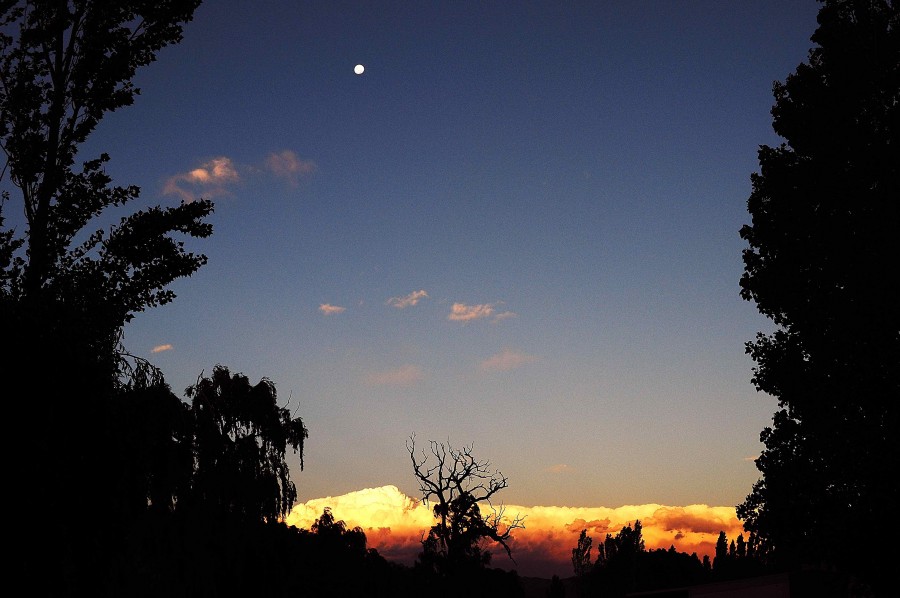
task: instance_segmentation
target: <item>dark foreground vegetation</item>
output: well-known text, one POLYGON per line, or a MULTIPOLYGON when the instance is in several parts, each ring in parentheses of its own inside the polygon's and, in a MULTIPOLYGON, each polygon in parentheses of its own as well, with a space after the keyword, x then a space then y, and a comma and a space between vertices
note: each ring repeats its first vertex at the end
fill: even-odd
MULTIPOLYGON (((175 299, 169 283, 192 274, 207 261, 185 245, 211 235, 212 203, 204 200, 136 211, 108 230, 90 228, 97 217, 138 198, 139 188, 115 186, 104 170, 105 153, 76 164, 76 153, 106 113, 131 105, 138 92, 131 79, 165 47, 178 43, 200 0, 0 0, 0 141, 6 159, 0 175, 16 189, 0 198, 0 325, 8 354, 0 362, 6 420, 4 492, 8 508, 8 585, 35 596, 517 596, 525 590, 516 575, 492 568, 486 541, 504 548, 521 520, 483 511, 481 502, 506 486, 506 479, 463 450, 432 443, 427 454, 409 445, 413 469, 436 520, 413 567, 389 563, 368 547, 362 530, 347 528, 326 510, 310 530, 291 529, 280 522, 297 497, 285 459, 290 450, 302 457, 308 434, 303 422, 278 404, 274 383, 250 379, 219 365, 178 398, 155 366, 128 353, 121 340, 124 327, 136 314, 175 299), (12 205, 25 216, 26 231, 5 228, 2 211, 12 205)), ((713 563, 672 550, 644 550, 639 521, 603 541, 592 561, 590 538, 583 534, 573 554, 577 595, 606 596, 784 571, 816 570, 834 595, 896 595, 892 553, 877 542, 878 531, 891 523, 897 494, 897 414, 900 391, 900 312, 895 291, 900 223, 900 48, 897 4, 889 0, 826 0, 822 6, 809 60, 775 88, 774 128, 786 143, 761 149, 748 207, 753 222, 740 231, 747 244, 741 293, 774 322, 775 331, 748 344, 756 388, 778 398, 779 410, 761 436, 760 478, 738 510, 749 538, 721 539, 713 563)), ((554 578, 547 595, 562 595, 566 586, 554 578)))

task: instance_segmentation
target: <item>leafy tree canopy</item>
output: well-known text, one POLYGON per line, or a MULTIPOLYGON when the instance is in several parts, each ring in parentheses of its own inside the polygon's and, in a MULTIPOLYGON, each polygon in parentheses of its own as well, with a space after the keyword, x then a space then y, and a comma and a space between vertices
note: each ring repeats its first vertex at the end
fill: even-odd
MULTIPOLYGON (((22 237, 9 230, 0 235, 0 293, 6 317, 22 326, 22 337, 37 338, 35 345, 51 340, 95 353, 109 353, 116 348, 119 328, 139 311, 170 301, 175 295, 165 287, 178 277, 189 276, 206 261, 206 256, 191 254, 173 234, 207 237, 212 226, 202 220, 212 212, 212 203, 203 200, 170 208, 157 207, 133 213, 108 231, 86 229, 91 221, 108 208, 130 202, 140 194, 137 186, 115 186, 102 167, 110 158, 104 153, 75 166, 78 150, 106 113, 131 104, 139 91, 132 81, 137 69, 151 63, 162 48, 181 40, 183 24, 190 20, 200 0, 128 0, 109 2, 86 0, 0 1, 0 144, 7 160, 0 171, 17 189, 27 228, 22 237)), ((12 199, 4 192, 3 204, 12 199)))
POLYGON ((759 151, 759 172, 753 175, 748 210, 753 220, 739 232, 748 245, 743 254, 745 270, 741 280, 741 293, 777 326, 772 334, 760 334, 746 348, 756 363, 753 380, 757 389, 778 398, 780 408, 760 438, 766 447, 756 462, 762 476, 738 511, 762 552, 770 550, 786 563, 811 562, 845 566, 865 577, 886 571, 866 531, 873 521, 885 521, 898 484, 883 471, 897 469, 897 398, 900 394, 900 312, 896 299, 897 231, 900 227, 900 7, 890 0, 826 0, 821 7, 808 61, 774 87, 773 128, 785 141, 777 147, 762 146, 759 151), (849 553, 841 547, 847 544, 872 548, 849 553))
MULTIPOLYGON (((278 407, 275 385, 265 378, 253 386, 243 374, 232 374, 224 366, 216 366, 210 378, 202 378, 185 392, 192 401, 194 469, 191 494, 192 507, 216 516, 222 515, 255 521, 277 521, 285 516, 296 500, 297 492, 285 459, 288 446, 299 455, 302 470, 304 442, 309 434, 300 418, 292 418, 288 408, 278 407)), ((327 527, 327 512, 320 525, 327 527)))

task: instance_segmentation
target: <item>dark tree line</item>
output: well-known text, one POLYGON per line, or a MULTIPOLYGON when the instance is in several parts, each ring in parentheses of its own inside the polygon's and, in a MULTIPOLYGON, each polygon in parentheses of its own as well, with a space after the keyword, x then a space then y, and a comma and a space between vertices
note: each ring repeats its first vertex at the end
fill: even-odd
POLYGON ((592 560, 593 538, 587 535, 587 529, 581 531, 576 547, 572 549, 572 561, 575 578, 575 589, 580 597, 608 597, 625 596, 631 593, 670 589, 682 589, 692 586, 756 577, 781 571, 772 566, 766 554, 755 552, 755 537, 745 541, 743 533, 729 542, 724 530, 718 535, 714 559, 704 556, 702 561, 697 554, 676 551, 675 547, 647 550, 643 541, 641 520, 637 520, 632 524, 628 524, 615 534, 607 534, 602 542, 597 544, 597 558, 592 560))

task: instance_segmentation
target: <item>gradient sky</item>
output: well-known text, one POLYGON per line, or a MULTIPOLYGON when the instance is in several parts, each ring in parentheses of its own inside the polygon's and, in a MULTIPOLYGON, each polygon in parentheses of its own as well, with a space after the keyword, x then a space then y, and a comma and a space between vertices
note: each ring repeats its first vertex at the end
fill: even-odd
POLYGON ((226 0, 202 4, 178 45, 167 48, 136 79, 143 92, 131 106, 107 117, 83 149, 85 160, 105 150, 113 157, 107 169, 117 183, 142 186, 139 207, 207 197, 216 202, 213 237, 188 244, 209 256, 208 266, 173 285, 175 302, 139 315, 126 329, 126 346, 159 365, 177 394, 219 363, 256 381, 266 376, 310 429, 305 471, 291 458, 301 501, 390 484, 417 496, 404 440, 410 435, 468 445, 508 476, 507 504, 591 507, 650 503, 736 505, 759 476, 752 459, 777 403, 755 392, 743 343, 771 325, 738 296, 746 205, 758 145, 779 143, 771 128, 772 85, 806 59, 819 3, 803 1, 315 2, 226 0))

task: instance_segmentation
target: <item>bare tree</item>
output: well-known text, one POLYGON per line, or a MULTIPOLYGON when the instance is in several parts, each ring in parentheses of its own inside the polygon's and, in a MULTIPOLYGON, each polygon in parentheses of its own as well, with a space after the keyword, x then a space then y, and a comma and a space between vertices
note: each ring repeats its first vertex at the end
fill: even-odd
POLYGON ((492 501, 495 494, 508 486, 508 478, 493 470, 489 461, 475 459, 472 445, 456 449, 448 444, 429 441, 429 450, 416 451, 414 433, 406 444, 425 504, 432 503, 434 515, 439 520, 431 529, 423 542, 423 559, 440 572, 449 573, 473 566, 486 566, 490 560, 490 553, 482 549, 483 540, 492 540, 504 548, 509 558, 514 561, 509 543, 513 530, 524 528, 524 517, 517 514, 512 520, 508 518, 502 505, 495 507, 492 501), (483 516, 480 505, 487 505, 492 513, 483 516))

